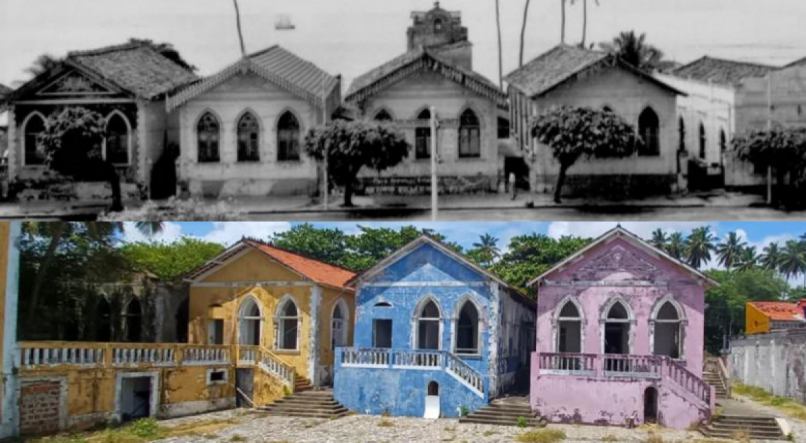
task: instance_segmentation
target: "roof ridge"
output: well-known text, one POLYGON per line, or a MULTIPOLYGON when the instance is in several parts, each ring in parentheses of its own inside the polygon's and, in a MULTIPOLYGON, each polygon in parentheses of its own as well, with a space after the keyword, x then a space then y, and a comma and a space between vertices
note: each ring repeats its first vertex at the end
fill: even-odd
POLYGON ((273 243, 250 237, 244 236, 240 242, 251 242, 259 245, 268 247, 306 259, 310 260, 329 266, 343 270, 355 274, 357 272, 340 265, 309 256, 309 255, 277 246, 273 243))
POLYGON ((247 54, 245 58, 251 59, 251 58, 259 56, 269 52, 274 49, 281 49, 287 52, 283 47, 278 44, 275 44, 268 47, 249 54, 247 54))
POLYGON ((68 52, 67 57, 69 58, 76 57, 100 55, 113 52, 135 49, 142 47, 150 47, 152 46, 145 42, 133 42, 131 41, 126 43, 108 46, 95 49, 74 51, 68 52))

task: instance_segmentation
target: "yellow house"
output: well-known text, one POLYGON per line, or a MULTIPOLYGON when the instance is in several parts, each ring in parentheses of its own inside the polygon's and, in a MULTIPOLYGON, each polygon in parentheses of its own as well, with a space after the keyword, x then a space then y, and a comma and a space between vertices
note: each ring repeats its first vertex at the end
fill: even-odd
POLYGON ((767 333, 773 331, 794 328, 802 328, 806 327, 806 300, 802 300, 798 302, 747 302, 746 307, 746 319, 745 332, 747 335, 763 333, 767 333))
POLYGON ((292 388, 294 392, 332 384, 334 347, 351 345, 353 337, 352 319, 355 308, 355 293, 345 285, 355 275, 351 271, 331 265, 254 240, 243 239, 204 265, 186 275, 190 288, 189 342, 193 344, 234 346, 240 361, 256 361, 252 368, 240 364, 235 373, 239 400, 257 404, 265 404, 280 397, 292 388))

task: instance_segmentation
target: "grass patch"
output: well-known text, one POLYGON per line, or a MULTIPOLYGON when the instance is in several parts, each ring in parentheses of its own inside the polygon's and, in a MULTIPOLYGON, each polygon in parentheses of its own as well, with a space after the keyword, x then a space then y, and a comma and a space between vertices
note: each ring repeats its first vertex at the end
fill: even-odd
POLYGON ((601 438, 601 441, 604 442, 614 442, 619 441, 617 437, 615 435, 611 434, 601 438))
POLYGON ((244 437, 238 434, 234 434, 229 440, 231 442, 242 442, 247 441, 247 438, 244 437))
POLYGON ((541 429, 524 433, 516 436, 515 441, 523 443, 554 443, 562 441, 566 439, 566 434, 563 430, 557 429, 541 429))
POLYGON ((484 437, 489 437, 493 435, 496 435, 496 432, 490 430, 486 430, 482 435, 484 437))
POLYGON ((806 406, 790 398, 776 396, 758 387, 745 385, 736 383, 732 387, 732 392, 741 396, 747 397, 756 402, 772 407, 786 415, 799 420, 806 420, 806 406))
POLYGON ((187 423, 173 427, 160 426, 155 418, 147 418, 119 427, 111 427, 96 431, 76 434, 62 434, 50 436, 28 438, 19 441, 30 443, 143 443, 172 437, 193 436, 199 439, 213 439, 218 438, 215 432, 232 426, 240 422, 234 419, 224 420, 216 419, 192 422, 187 423))
POLYGON ((650 432, 644 441, 644 443, 664 443, 664 441, 662 437, 652 432, 650 432))
POLYGON ((385 418, 381 420, 380 421, 378 424, 379 427, 394 427, 394 423, 390 420, 385 418))
POLYGON ((733 440, 735 440, 742 443, 750 443, 750 439, 749 434, 745 431, 742 430, 738 431, 734 431, 731 436, 733 440))

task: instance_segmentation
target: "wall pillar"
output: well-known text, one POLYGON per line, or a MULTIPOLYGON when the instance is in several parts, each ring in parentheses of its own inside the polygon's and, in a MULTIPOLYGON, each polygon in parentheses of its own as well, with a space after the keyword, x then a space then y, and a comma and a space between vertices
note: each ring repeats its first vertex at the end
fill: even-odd
MULTIPOLYGON (((2 402, 0 412, 0 438, 18 435, 19 430, 18 387, 18 377, 14 369, 14 361, 16 356, 18 301, 19 271, 19 261, 20 253, 17 242, 21 234, 21 222, 10 222, 9 227, 8 243, 4 246, 8 249, 1 253, 7 253, 7 260, 6 269, 1 271, 6 273, 6 281, 5 292, 2 300, 4 317, 3 318, 2 343, 2 391, 0 395, 2 402)), ((9 128, 14 127, 12 111, 9 122, 9 128)))
MULTIPOLYGON (((16 179, 18 171, 17 148, 17 131, 15 111, 15 106, 10 106, 8 110, 8 160, 8 179, 9 183, 16 179)), ((0 148, 0 153, 3 151, 0 148)))
POLYGON ((135 175, 136 181, 145 186, 150 185, 146 181, 146 150, 147 126, 146 111, 147 103, 139 100, 137 102, 137 120, 136 124, 137 129, 136 160, 137 169, 135 175))
POLYGON ((319 351, 320 348, 319 335, 320 308, 322 296, 322 290, 321 286, 316 285, 311 288, 310 299, 310 326, 309 331, 310 335, 309 342, 310 343, 308 361, 308 370, 311 381, 314 386, 321 386, 321 375, 318 369, 319 351))

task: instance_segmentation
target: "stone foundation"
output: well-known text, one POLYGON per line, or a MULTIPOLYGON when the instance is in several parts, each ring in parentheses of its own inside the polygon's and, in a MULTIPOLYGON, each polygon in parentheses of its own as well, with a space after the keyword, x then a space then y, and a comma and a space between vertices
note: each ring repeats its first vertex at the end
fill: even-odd
MULTIPOLYGON (((670 194, 677 191, 677 175, 627 175, 623 174, 615 175, 572 175, 567 176, 562 191, 563 197, 599 197, 611 200, 638 198, 670 194)), ((558 175, 546 175, 538 178, 537 193, 553 193, 558 175)))
MULTIPOLYGON (((365 177, 359 179, 359 185, 355 193, 363 195, 429 195, 431 191, 431 176, 413 176, 411 177, 365 177)), ((441 195, 484 193, 497 192, 498 176, 474 175, 476 176, 442 176, 438 178, 441 195)))

